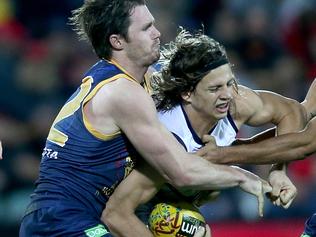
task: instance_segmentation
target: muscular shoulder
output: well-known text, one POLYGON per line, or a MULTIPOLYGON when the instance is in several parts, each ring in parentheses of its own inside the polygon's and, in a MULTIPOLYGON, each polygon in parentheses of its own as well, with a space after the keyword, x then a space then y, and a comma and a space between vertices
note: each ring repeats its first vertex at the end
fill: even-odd
POLYGON ((236 124, 240 126, 248 121, 255 112, 255 111, 261 107, 262 107, 262 102, 257 92, 247 87, 240 85, 238 87, 238 91, 239 92, 234 95, 233 105, 231 109, 231 113, 234 120, 235 120, 236 124))
POLYGON ((119 116, 130 115, 137 112, 139 110, 144 110, 149 107, 151 108, 155 106, 149 94, 145 91, 143 87, 137 83, 122 78, 103 86, 98 93, 95 99, 100 106, 103 112, 110 113, 114 116, 119 116))
POLYGON ((295 110, 298 114, 302 110, 302 106, 296 101, 278 94, 270 91, 258 90, 254 90, 240 85, 239 89, 239 93, 235 99, 236 106, 236 111, 235 119, 237 123, 245 123, 252 126, 259 126, 268 123, 277 123, 285 116, 286 116, 295 110))
POLYGON ((111 133, 116 132, 121 129, 122 123, 129 123, 136 120, 142 115, 144 120, 149 113, 151 116, 155 116, 155 108, 152 100, 148 93, 137 83, 123 78, 121 78, 103 85, 85 107, 85 113, 88 119, 93 125, 97 129, 105 133, 111 133))

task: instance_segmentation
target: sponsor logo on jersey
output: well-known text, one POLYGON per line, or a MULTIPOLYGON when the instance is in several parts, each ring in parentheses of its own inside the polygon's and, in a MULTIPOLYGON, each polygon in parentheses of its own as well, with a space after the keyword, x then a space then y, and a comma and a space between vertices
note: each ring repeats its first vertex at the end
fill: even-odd
POLYGON ((104 235, 109 233, 105 228, 103 225, 100 224, 95 227, 91 228, 87 230, 85 230, 85 232, 86 236, 91 237, 100 237, 104 236, 104 235))

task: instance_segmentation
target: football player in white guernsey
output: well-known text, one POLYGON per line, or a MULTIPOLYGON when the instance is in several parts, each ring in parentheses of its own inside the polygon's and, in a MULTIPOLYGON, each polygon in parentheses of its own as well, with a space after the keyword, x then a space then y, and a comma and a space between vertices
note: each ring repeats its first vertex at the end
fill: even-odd
MULTIPOLYGON (((305 126, 306 116, 303 106, 296 101, 268 91, 255 91, 237 84, 225 51, 224 47, 216 41, 201 33, 192 35, 183 29, 177 37, 161 54, 161 70, 153 75, 151 83, 160 121, 170 130, 187 151, 194 152, 203 146, 203 136, 212 134, 219 146, 228 146, 234 141, 238 130, 243 124, 255 126, 271 123, 276 124, 277 134, 289 133, 300 130, 305 126)), ((107 224, 111 230, 122 230, 122 226, 138 218, 134 214, 135 208, 140 204, 147 202, 159 189, 164 182, 163 178, 156 174, 147 166, 137 167, 137 171, 131 173, 118 187, 112 195, 101 218, 108 220, 107 224), (122 214, 125 218, 119 218, 122 214)), ((281 202, 285 209, 290 205, 297 192, 295 187, 286 175, 286 164, 275 164, 269 175, 269 181, 273 189, 270 197, 276 199, 280 196, 286 196, 287 202, 281 202)))

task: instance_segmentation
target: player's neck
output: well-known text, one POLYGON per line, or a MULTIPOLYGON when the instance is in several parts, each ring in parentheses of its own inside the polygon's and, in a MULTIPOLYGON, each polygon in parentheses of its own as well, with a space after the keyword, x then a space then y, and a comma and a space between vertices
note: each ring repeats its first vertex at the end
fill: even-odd
POLYGON ((211 120, 209 117, 206 117, 202 115, 196 111, 190 106, 183 106, 191 125, 194 130, 199 137, 202 138, 203 135, 208 134, 211 129, 217 124, 218 120, 216 119, 211 120))
POLYGON ((148 69, 148 66, 142 66, 137 64, 137 62, 134 62, 124 57, 120 56, 113 56, 111 60, 115 61, 121 68, 125 73, 134 78, 134 79, 140 83, 142 83, 144 79, 144 76, 148 69))

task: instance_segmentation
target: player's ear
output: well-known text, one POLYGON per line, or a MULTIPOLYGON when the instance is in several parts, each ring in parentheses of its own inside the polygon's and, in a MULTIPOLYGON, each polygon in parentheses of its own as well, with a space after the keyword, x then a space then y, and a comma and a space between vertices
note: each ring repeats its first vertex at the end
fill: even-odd
POLYGON ((192 92, 185 92, 181 93, 181 96, 183 100, 187 102, 191 102, 191 96, 192 92))
POLYGON ((123 48, 123 39, 120 35, 116 34, 111 34, 113 35, 110 35, 109 39, 111 44, 114 49, 118 50, 122 50, 123 48))

